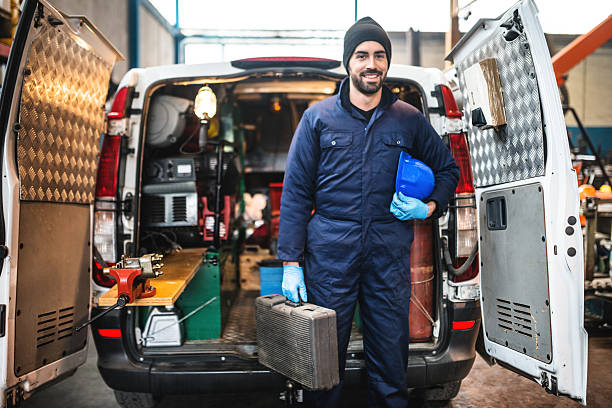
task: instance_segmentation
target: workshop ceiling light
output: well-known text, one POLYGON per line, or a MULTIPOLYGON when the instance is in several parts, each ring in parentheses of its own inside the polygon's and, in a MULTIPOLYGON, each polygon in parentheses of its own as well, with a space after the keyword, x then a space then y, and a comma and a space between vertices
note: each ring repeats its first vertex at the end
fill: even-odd
POLYGON ((200 120, 210 119, 214 117, 216 113, 217 107, 217 99, 214 93, 211 88, 206 85, 201 87, 197 94, 195 98, 194 105, 194 112, 200 120))

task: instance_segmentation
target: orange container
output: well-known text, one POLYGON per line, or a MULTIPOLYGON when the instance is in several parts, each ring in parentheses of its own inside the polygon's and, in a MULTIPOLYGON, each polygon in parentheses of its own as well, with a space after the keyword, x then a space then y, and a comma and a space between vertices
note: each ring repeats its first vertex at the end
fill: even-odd
POLYGON ((425 342, 431 339, 433 331, 433 314, 434 282, 433 254, 434 250, 433 243, 433 223, 429 220, 413 222, 414 240, 411 249, 411 286, 412 290, 411 295, 409 317, 409 334, 411 342, 425 342))

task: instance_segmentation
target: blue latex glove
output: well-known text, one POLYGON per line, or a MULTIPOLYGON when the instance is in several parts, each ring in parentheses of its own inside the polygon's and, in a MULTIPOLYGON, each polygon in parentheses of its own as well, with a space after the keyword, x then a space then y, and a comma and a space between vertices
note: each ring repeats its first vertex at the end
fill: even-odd
POLYGON ((396 192, 393 197, 390 207, 390 212, 397 218, 404 221, 414 219, 422 220, 426 218, 428 213, 428 205, 418 199, 406 196, 400 192, 396 192))
POLYGON ((283 268, 283 272, 282 289, 283 295, 293 302, 298 303, 300 299, 298 297, 298 290, 302 301, 307 302, 307 295, 303 272, 303 268, 298 266, 290 265, 285 265, 283 268))

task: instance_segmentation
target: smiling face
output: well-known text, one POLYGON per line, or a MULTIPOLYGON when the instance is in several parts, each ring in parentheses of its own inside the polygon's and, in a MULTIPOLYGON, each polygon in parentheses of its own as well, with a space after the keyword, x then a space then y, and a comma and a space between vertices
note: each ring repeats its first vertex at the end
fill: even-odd
POLYGON ((380 43, 373 41, 365 41, 356 47, 349 61, 348 70, 352 84, 358 91, 366 95, 370 95, 374 94, 380 90, 388 70, 388 62, 384 48, 380 43))

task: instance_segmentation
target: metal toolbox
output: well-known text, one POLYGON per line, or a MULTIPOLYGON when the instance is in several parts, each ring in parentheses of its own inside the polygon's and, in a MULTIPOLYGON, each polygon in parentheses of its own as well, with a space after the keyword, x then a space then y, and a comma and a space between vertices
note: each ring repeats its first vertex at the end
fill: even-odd
POLYGON ((339 383, 338 351, 337 340, 336 315, 335 311, 307 303, 299 305, 286 302, 286 298, 281 295, 269 295, 256 298, 256 316, 258 351, 259 362, 264 365, 311 390, 318 390, 329 389, 339 383))

